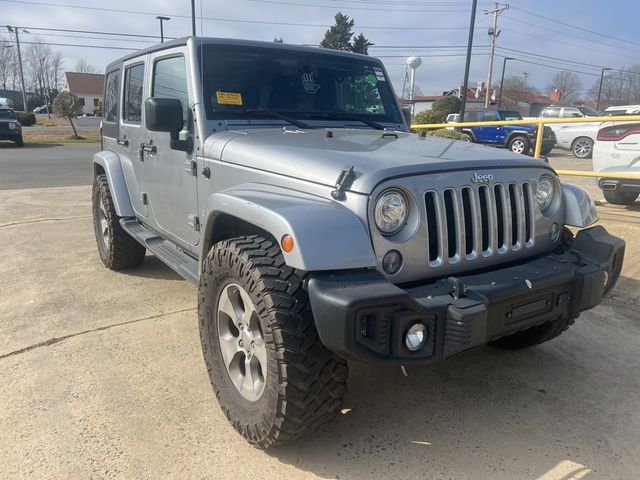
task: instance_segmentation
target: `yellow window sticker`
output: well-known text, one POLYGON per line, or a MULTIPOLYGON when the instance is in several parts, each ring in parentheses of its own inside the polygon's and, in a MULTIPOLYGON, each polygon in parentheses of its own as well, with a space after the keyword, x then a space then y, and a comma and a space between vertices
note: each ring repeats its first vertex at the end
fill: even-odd
POLYGON ((239 106, 243 105, 242 97, 240 93, 229 92, 225 92, 218 91, 216 94, 217 103, 223 105, 239 105, 239 106))

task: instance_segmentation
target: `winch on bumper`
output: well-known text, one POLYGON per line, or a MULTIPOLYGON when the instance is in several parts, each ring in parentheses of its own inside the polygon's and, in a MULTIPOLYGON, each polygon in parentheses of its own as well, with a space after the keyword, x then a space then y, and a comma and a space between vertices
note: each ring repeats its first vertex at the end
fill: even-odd
POLYGON ((345 358, 374 363, 431 363, 527 328, 557 319, 577 317, 580 312, 595 307, 615 284, 622 268, 625 245, 624 241, 608 234, 602 226, 596 226, 579 232, 568 250, 536 258, 525 263, 486 272, 456 277, 429 284, 403 289, 389 282, 378 271, 349 271, 312 274, 308 286, 309 294, 318 332, 324 345, 345 358), (408 348, 406 338, 410 328, 421 324, 418 330, 424 333, 424 341, 414 352, 408 348))

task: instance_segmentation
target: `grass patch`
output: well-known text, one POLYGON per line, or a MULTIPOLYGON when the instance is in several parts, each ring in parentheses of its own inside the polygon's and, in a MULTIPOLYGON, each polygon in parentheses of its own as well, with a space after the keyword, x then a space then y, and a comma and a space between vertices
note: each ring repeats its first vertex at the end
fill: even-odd
POLYGON ((36 118, 36 125, 45 127, 58 126, 70 126, 68 119, 59 118, 52 115, 51 118, 44 117, 38 116, 36 118))
POLYGON ((25 144, 30 144, 38 143, 36 144, 49 143, 63 143, 67 144, 72 143, 95 143, 100 141, 99 133, 95 132, 82 132, 83 136, 77 136, 61 134, 53 134, 27 133, 23 134, 25 144))

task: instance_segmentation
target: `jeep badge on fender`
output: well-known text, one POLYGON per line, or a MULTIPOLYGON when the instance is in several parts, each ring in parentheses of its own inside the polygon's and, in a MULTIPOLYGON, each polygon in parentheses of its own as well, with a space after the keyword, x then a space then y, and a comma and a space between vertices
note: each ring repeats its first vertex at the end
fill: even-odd
POLYGON ((596 306, 618 281, 626 244, 597 225, 596 206, 582 189, 561 182, 549 164, 503 149, 411 133, 381 60, 340 51, 265 42, 190 37, 170 41, 121 58, 106 67, 102 126, 103 150, 93 156, 93 219, 98 251, 106 268, 118 270, 142 266, 147 250, 197 287, 198 316, 203 358, 218 401, 235 430, 260 449, 288 442, 328 421, 340 411, 348 377, 347 360, 376 364, 432 364, 487 343, 502 348, 523 348, 553 339, 573 324, 582 311, 596 306))

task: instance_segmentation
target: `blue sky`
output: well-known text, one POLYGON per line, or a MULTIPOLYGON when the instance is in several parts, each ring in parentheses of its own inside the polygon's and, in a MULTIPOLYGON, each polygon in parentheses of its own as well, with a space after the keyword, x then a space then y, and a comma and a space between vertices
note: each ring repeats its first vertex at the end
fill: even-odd
MULTIPOLYGON (((471 0, 196 0, 198 14, 208 18, 198 22, 198 33, 207 36, 243 38, 271 41, 275 35, 289 43, 317 45, 338 10, 356 19, 355 32, 362 32, 377 45, 369 52, 383 59, 397 89, 401 89, 405 70, 404 61, 408 55, 423 55, 423 64, 417 72, 417 83, 424 94, 438 94, 461 83, 464 66, 464 48, 450 48, 466 45, 471 0), (294 25, 277 25, 252 21, 288 23, 294 25)), ((597 80, 600 67, 618 68, 640 63, 640 2, 631 0, 598 1, 594 0, 512 0, 510 9, 500 16, 499 25, 502 31, 498 41, 498 55, 519 58, 507 64, 507 74, 528 73, 529 84, 543 89, 560 67, 580 72, 585 91, 597 80)), ((30 28, 31 33, 22 35, 23 42, 33 41, 36 36, 47 42, 83 44, 83 48, 52 46, 63 51, 66 66, 70 69, 81 56, 102 70, 106 64, 128 51, 89 48, 93 45, 127 48, 143 48, 151 43, 121 37, 107 40, 101 35, 83 35, 58 32, 48 34, 36 27, 89 30, 158 35, 159 27, 155 16, 160 14, 173 17, 165 26, 165 35, 177 37, 190 33, 190 20, 176 15, 190 16, 190 0, 111 0, 107 3, 76 0, 0 0, 0 25, 11 24, 30 28), (125 10, 129 13, 71 8, 73 6, 125 10)), ((494 3, 480 0, 478 10, 474 42, 477 48, 473 57, 470 80, 473 84, 486 78, 488 63, 488 28, 491 18, 482 12, 494 3)), ((493 78, 499 80, 502 58, 497 57, 493 78)))

